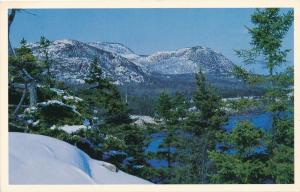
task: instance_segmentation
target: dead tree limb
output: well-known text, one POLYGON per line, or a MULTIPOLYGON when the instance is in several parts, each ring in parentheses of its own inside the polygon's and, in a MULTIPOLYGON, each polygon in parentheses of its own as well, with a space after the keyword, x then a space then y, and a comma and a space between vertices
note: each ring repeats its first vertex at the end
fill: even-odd
POLYGON ((24 101, 27 91, 27 84, 25 81, 25 88, 24 88, 22 96, 17 106, 12 115, 15 116, 18 111, 19 110, 21 106, 24 101))
MULTIPOLYGON (((23 92, 22 96, 18 105, 13 114, 14 115, 16 115, 17 112, 24 101, 26 96, 27 91, 28 93, 28 87, 29 89, 30 101, 30 105, 31 107, 36 105, 37 101, 37 93, 36 88, 37 90, 37 85, 36 81, 24 68, 20 68, 21 73, 23 78, 25 82, 25 88, 23 92)), ((11 55, 16 56, 14 50, 11 45, 10 36, 10 29, 16 15, 17 9, 11 9, 11 10, 8 16, 8 32, 9 50, 9 55, 11 55)))

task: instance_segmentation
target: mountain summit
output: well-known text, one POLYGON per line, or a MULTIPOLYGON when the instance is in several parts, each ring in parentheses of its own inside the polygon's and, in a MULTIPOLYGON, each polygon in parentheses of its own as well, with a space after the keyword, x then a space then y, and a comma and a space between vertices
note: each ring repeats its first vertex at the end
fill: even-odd
MULTIPOLYGON (((173 51, 158 52, 147 56, 134 53, 131 49, 120 43, 98 42, 92 42, 86 43, 74 40, 64 39, 66 40, 57 40, 52 42, 49 49, 50 54, 54 62, 51 69, 59 80, 75 83, 84 83, 83 80, 87 72, 92 59, 98 57, 105 76, 110 78, 117 84, 132 83, 142 83, 150 79, 154 73, 164 75, 191 74, 198 72, 201 69, 205 74, 224 75, 230 75, 233 67, 233 63, 223 55, 214 51, 209 48, 198 46, 188 48, 184 48, 173 51)), ((42 59, 38 49, 38 43, 34 43, 29 45, 32 48, 34 55, 42 59)))

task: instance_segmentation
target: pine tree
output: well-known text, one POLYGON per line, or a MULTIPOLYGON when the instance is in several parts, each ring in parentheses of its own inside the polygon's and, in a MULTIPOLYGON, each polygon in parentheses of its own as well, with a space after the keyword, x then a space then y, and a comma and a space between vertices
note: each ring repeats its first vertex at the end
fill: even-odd
POLYGON ((171 97, 165 92, 161 92, 159 96, 159 98, 156 105, 156 110, 158 117, 162 119, 166 124, 170 121, 171 117, 171 110, 173 106, 172 105, 171 97))
POLYGON ((163 142, 159 147, 159 149, 157 153, 159 159, 165 159, 167 162, 167 168, 165 169, 161 169, 163 177, 162 180, 164 180, 164 183, 169 183, 172 176, 171 170, 172 164, 174 161, 173 155, 171 149, 172 151, 172 145, 174 141, 174 127, 171 122, 173 105, 171 99, 171 98, 167 93, 163 92, 161 92, 158 100, 156 106, 156 110, 158 118, 160 122, 159 130, 165 134, 166 135, 163 142))
MULTIPOLYGON (((126 105, 122 99, 117 87, 108 80, 110 79, 105 78, 100 66, 100 62, 98 58, 94 58, 90 66, 89 71, 85 79, 85 80, 91 87, 90 91, 94 94, 87 97, 89 97, 90 104, 94 110, 104 111, 105 112, 98 115, 105 116, 105 123, 117 125, 126 124, 130 123, 131 121, 129 117, 129 111, 126 105)), ((104 117, 99 117, 102 118, 104 117)))
POLYGON ((40 79, 42 68, 37 61, 37 60, 34 56, 31 50, 28 46, 27 41, 23 38, 20 43, 20 48, 16 48, 16 55, 9 58, 10 75, 11 75, 9 79, 15 81, 25 81, 21 78, 20 74, 20 70, 23 68, 32 76, 35 78, 40 79))
POLYGON ((266 162, 267 156, 262 152, 257 152, 262 149, 262 144, 265 136, 264 132, 260 129, 255 127, 248 121, 240 121, 231 132, 218 133, 219 144, 217 149, 210 152, 209 156, 213 161, 215 166, 216 172, 212 174, 210 179, 212 183, 223 183, 250 184, 261 183, 265 182, 269 179, 265 173, 266 162))
POLYGON ((209 183, 208 175, 212 169, 208 157, 208 151, 214 149, 216 142, 216 134, 221 131, 222 131, 221 126, 227 119, 225 112, 222 109, 222 103, 221 99, 217 94, 215 89, 207 83, 204 75, 200 70, 196 75, 197 90, 195 91, 192 105, 196 106, 196 111, 189 114, 187 119, 185 122, 185 128, 187 132, 187 136, 183 137, 181 142, 181 146, 178 147, 179 155, 179 163, 177 173, 177 181, 181 183, 209 183))
POLYGON ((99 59, 96 56, 91 63, 89 69, 88 73, 85 79, 85 82, 91 85, 93 85, 93 88, 98 89, 104 89, 109 88, 109 83, 108 79, 104 78, 102 69, 101 68, 99 59))
POLYGON ((128 124, 132 122, 129 116, 129 110, 127 104, 123 101, 121 96, 120 93, 115 85, 111 85, 110 91, 107 94, 107 96, 105 102, 105 107, 107 111, 106 120, 107 123, 115 125, 128 124))
POLYGON ((157 116, 159 123, 159 130, 164 133, 165 133, 165 137, 162 143, 159 147, 159 150, 157 154, 159 159, 163 159, 167 161, 167 167, 162 170, 164 183, 173 183, 175 174, 175 168, 174 164, 176 163, 176 148, 178 144, 178 134, 183 132, 181 128, 182 123, 187 111, 187 102, 184 96, 180 93, 176 93, 175 97, 170 97, 166 92, 161 92, 158 100, 156 104, 156 110, 157 116))
POLYGON ((140 128, 133 125, 130 125, 131 121, 129 114, 129 110, 126 103, 122 99, 117 86, 112 83, 109 79, 105 77, 101 68, 100 61, 98 58, 94 58, 90 65, 89 70, 84 81, 89 85, 89 89, 84 91, 83 96, 89 101, 90 114, 93 118, 99 120, 92 120, 94 128, 98 130, 104 137, 104 144, 103 152, 119 151, 121 155, 111 155, 107 161, 111 162, 131 173, 136 173, 137 171, 135 167, 138 165, 140 166, 145 164, 147 162, 142 161, 143 155, 141 152, 143 145, 142 139, 144 135, 140 133, 140 128), (127 157, 134 157, 134 159, 125 165, 123 163, 127 157))
POLYGON ((16 115, 20 108, 23 103, 28 103, 28 99, 31 106, 35 106, 37 101, 36 96, 36 79, 39 79, 41 76, 42 69, 33 54, 31 50, 28 46, 26 40, 23 38, 20 43, 20 48, 16 49, 16 53, 9 57, 9 81, 10 97, 10 101, 16 102, 18 100, 19 102, 17 106, 11 116, 12 118, 16 115), (22 97, 18 98, 18 89, 23 89, 22 97), (29 100, 26 96, 29 91, 29 100))
POLYGON ((40 53, 42 57, 43 68, 44 66, 46 69, 46 76, 45 81, 48 86, 51 87, 53 83, 52 75, 50 71, 52 61, 51 61, 49 53, 49 50, 48 50, 51 43, 50 41, 43 36, 40 39, 39 46, 38 48, 40 53))
MULTIPOLYGON (((244 183, 263 183, 267 182, 280 183, 293 183, 294 170, 293 167, 294 161, 293 157, 294 151, 293 140, 294 142, 293 107, 293 97, 290 95, 293 94, 293 68, 284 66, 286 62, 286 56, 290 50, 282 49, 282 42, 284 37, 293 23, 293 12, 289 11, 281 14, 279 8, 270 8, 266 9, 258 9, 252 14, 251 18, 254 28, 247 28, 252 38, 251 44, 252 48, 248 50, 238 50, 237 54, 243 59, 246 64, 255 64, 259 63, 268 69, 268 74, 263 76, 252 73, 239 66, 235 67, 236 76, 243 80, 247 83, 253 85, 263 85, 267 87, 262 104, 265 109, 264 111, 271 113, 272 117, 272 129, 266 134, 267 138, 257 135, 258 130, 254 128, 250 129, 248 124, 240 124, 227 136, 233 138, 235 133, 239 132, 244 133, 243 140, 246 141, 256 138, 260 140, 260 146, 264 147, 268 158, 261 159, 262 154, 252 154, 249 158, 241 157, 241 153, 239 149, 236 155, 231 155, 226 152, 212 152, 211 156, 212 160, 216 163, 217 171, 213 176, 216 182, 235 183, 239 182, 244 183), (237 174, 239 172, 244 174, 239 174, 240 180, 231 178, 226 175, 226 171, 237 174), (235 166, 229 162, 234 162, 235 160, 237 164, 242 163, 241 167, 235 166), (280 72, 279 68, 285 68, 283 72, 280 72), (234 157, 240 154, 239 158, 234 157)), ((250 143, 245 143, 244 149, 251 147, 250 143)), ((232 143, 237 143, 237 137, 232 143)), ((224 141, 224 137, 220 142, 224 141)))

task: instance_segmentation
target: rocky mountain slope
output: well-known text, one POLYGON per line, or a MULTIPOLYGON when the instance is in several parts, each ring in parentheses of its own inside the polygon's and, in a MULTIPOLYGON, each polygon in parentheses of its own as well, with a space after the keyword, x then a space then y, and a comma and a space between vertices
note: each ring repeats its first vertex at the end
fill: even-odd
MULTIPOLYGON (((233 65, 231 61, 221 54, 207 48, 199 46, 195 47, 179 49, 175 51, 159 52, 146 56, 137 54, 127 47, 119 43, 97 42, 84 43, 76 40, 58 40, 52 42, 49 48, 50 55, 53 60, 52 71, 55 75, 57 79, 74 83, 84 83, 83 79, 88 70, 90 62, 96 57, 100 59, 101 66, 105 75, 113 80, 116 84, 133 83, 142 83, 150 81, 159 76, 154 74, 160 74, 162 78, 166 75, 191 74, 198 72, 200 68, 205 73, 210 74, 230 76, 233 65)), ((43 59, 39 51, 37 42, 30 45, 34 54, 41 59, 43 59)))
MULTIPOLYGON (((89 66, 91 62, 95 57, 99 58, 103 71, 105 76, 113 79, 116 84, 120 84, 132 82, 139 83, 144 82, 147 75, 142 70, 142 69, 124 57, 112 52, 107 51, 103 49, 98 48, 85 43, 73 40, 58 40, 51 43, 49 47, 49 54, 52 60, 52 66, 51 71, 55 75, 57 79, 70 83, 84 83, 83 79, 87 73, 89 66)), ((38 47, 38 43, 35 43, 30 45, 33 51, 34 55, 40 57, 38 58, 43 59, 38 47)))

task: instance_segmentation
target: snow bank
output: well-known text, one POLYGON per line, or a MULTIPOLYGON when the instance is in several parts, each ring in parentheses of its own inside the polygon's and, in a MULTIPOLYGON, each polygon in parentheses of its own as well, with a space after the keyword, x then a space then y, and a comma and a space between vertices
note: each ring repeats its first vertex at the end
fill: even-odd
POLYGON ((9 180, 10 184, 152 184, 147 181, 120 171, 116 171, 116 167, 113 165, 105 162, 92 159, 85 153, 79 149, 67 143, 50 137, 32 134, 18 133, 9 133, 9 180))

